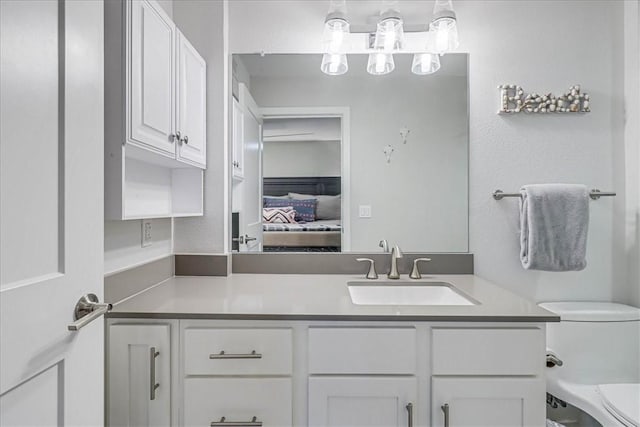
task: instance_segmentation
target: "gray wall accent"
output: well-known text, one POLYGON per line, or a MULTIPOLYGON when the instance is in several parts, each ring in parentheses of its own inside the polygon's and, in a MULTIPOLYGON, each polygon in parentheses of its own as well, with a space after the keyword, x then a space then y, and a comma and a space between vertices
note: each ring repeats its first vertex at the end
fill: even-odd
POLYGON ((228 255, 175 255, 175 276, 227 276, 230 270, 229 268, 228 255))
MULTIPOLYGON (((388 272, 390 265, 390 253, 384 253, 289 253, 285 255, 281 253, 234 253, 232 257, 232 273, 294 274, 353 274, 366 273, 369 264, 357 262, 356 258, 365 257, 374 259, 376 263, 376 270, 380 275, 388 272)), ((420 257, 430 257, 432 261, 422 265, 421 270, 425 275, 434 274, 474 274, 473 254, 437 254, 405 253, 403 258, 398 260, 399 271, 403 274, 409 274, 413 260, 420 257)))
POLYGON ((104 277, 104 298, 105 302, 114 304, 124 299, 142 291, 162 281, 174 276, 174 256, 167 256, 167 257, 138 266, 119 272, 108 275, 104 277))

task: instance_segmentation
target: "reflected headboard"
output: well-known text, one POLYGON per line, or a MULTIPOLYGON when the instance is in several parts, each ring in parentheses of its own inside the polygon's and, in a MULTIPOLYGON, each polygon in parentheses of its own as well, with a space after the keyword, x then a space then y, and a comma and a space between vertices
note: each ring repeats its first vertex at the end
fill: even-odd
POLYGON ((336 195, 341 194, 341 177, 265 177, 263 180, 263 196, 281 196, 286 195, 291 192, 296 193, 314 195, 336 195))

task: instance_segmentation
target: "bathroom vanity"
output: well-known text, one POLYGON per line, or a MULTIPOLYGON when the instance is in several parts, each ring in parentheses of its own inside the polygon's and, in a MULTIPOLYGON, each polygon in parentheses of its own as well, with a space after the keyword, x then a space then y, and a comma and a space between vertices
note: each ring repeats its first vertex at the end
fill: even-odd
MULTIPOLYGON (((354 305, 346 283, 363 280, 360 276, 322 275, 235 274, 228 277, 175 277, 115 306, 107 321, 107 425, 266 426, 454 426, 458 425, 539 426, 545 422, 545 322, 560 320, 557 316, 497 286, 472 275, 439 275, 401 284, 409 286, 446 282, 460 295, 474 303, 463 305, 396 305, 354 305)), ((368 281, 374 286, 384 280, 368 281)))

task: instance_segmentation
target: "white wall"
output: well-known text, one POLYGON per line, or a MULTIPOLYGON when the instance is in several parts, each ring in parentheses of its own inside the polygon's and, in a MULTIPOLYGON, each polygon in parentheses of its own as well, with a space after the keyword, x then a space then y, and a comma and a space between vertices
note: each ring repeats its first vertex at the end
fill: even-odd
MULTIPOLYGON (((144 248, 141 246, 142 228, 141 221, 137 220, 125 221, 105 221, 104 234, 104 269, 105 274, 124 269, 173 254, 172 229, 172 219, 157 219, 152 221, 152 245, 144 248)), ((158 2, 169 16, 173 16, 173 0, 158 0, 158 2)))
MULTIPOLYGON (((491 194, 497 187, 507 191, 517 190, 522 184, 538 182, 575 182, 605 190, 614 189, 614 169, 625 167, 614 153, 622 143, 622 116, 615 113, 622 101, 619 74, 621 67, 622 1, 469 1, 455 0, 462 42, 459 51, 470 52, 470 247, 475 256, 477 273, 533 300, 571 299, 582 300, 612 298, 617 287, 627 288, 630 284, 623 282, 614 283, 613 264, 613 224, 624 219, 614 216, 614 201, 606 198, 592 203, 587 269, 583 272, 567 273, 548 273, 524 271, 519 264, 517 202, 513 200, 493 201, 491 194), (592 113, 578 116, 497 116, 498 102, 497 84, 518 83, 527 90, 560 92, 576 82, 592 95, 592 113)), ((230 49, 231 53, 282 52, 319 52, 323 20, 328 8, 328 2, 236 0, 230 3, 230 49)), ((400 9, 411 22, 427 22, 433 2, 400 1, 400 9)), ((374 13, 379 2, 349 2, 349 7, 359 15, 367 7, 374 13)))
POLYGON ((226 145, 228 129, 228 104, 229 100, 228 83, 230 70, 227 52, 226 30, 227 26, 226 13, 227 1, 180 0, 174 2, 174 21, 207 62, 207 168, 205 174, 204 217, 175 219, 174 248, 176 253, 222 253, 228 251, 228 241, 227 230, 229 197, 227 193, 229 153, 226 145))
POLYGON ((268 142, 263 145, 263 177, 308 177, 341 176, 341 150, 340 143, 335 141, 321 141, 311 142, 307 141, 299 142, 290 141, 286 142, 268 142))
MULTIPOLYGON (((410 73, 411 55, 396 59, 398 71, 392 75, 381 77, 369 75, 330 77, 319 72, 301 77, 252 77, 252 95, 260 107, 312 107, 333 106, 350 108, 350 183, 350 251, 379 251, 379 240, 385 239, 407 251, 468 252, 467 205, 468 136, 467 129, 467 78, 446 75, 416 76, 410 73), (372 218, 359 218, 359 205, 371 206, 372 218), (383 150, 390 143, 394 148, 391 163, 387 163, 383 150), (410 131, 406 145, 401 142, 400 129, 406 126, 410 131)), ((350 59, 351 67, 365 69, 367 56, 361 55, 350 59)))

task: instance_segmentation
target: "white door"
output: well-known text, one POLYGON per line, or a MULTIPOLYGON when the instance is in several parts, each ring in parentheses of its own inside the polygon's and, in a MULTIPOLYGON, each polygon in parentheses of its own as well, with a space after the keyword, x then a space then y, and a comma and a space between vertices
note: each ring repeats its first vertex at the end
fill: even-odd
POLYGON ((243 113, 238 101, 233 97, 232 130, 232 175, 234 179, 241 180, 244 178, 243 170, 244 162, 244 152, 243 123, 243 113))
POLYGON ((180 133, 180 139, 178 143, 178 155, 179 159, 203 168, 206 168, 206 63, 203 59, 182 33, 177 30, 178 38, 178 75, 177 88, 178 110, 177 114, 178 120, 177 129, 180 133))
POLYGON ((171 366, 170 325, 166 324, 141 325, 118 324, 109 326, 108 364, 107 426, 167 426, 171 424, 171 399, 170 372, 171 366))
POLYGON ((240 84, 239 99, 240 107, 243 113, 243 127, 244 165, 242 169, 244 173, 242 210, 240 214, 240 230, 244 230, 245 243, 238 246, 241 252, 262 251, 262 153, 263 149, 262 136, 262 117, 259 108, 244 84, 240 84))
POLYGON ((309 427, 403 427, 417 424, 415 416, 416 410, 417 387, 416 379, 411 377, 338 377, 330 378, 310 377, 309 382, 309 427))
POLYGON ((104 341, 102 316, 76 333, 68 330, 77 300, 88 292, 103 298, 103 32, 103 4, 99 1, 4 1, 0 2, 1 80, 0 101, 0 230, 0 426, 98 426, 104 423, 104 341))
POLYGON ((152 151, 171 157, 175 157, 174 133, 175 113, 174 81, 175 25, 158 4, 147 0, 132 0, 126 5, 130 8, 130 41, 131 51, 130 55, 131 67, 129 87, 129 98, 130 142, 152 151))
POLYGON ((537 378, 493 378, 489 377, 463 378, 451 378, 433 377, 432 382, 432 426, 437 427, 445 426, 468 427, 528 427, 541 426, 545 425, 545 395, 544 382, 537 378), (448 424, 445 423, 445 410, 448 411, 448 424), (444 405, 448 406, 443 410, 444 405))

